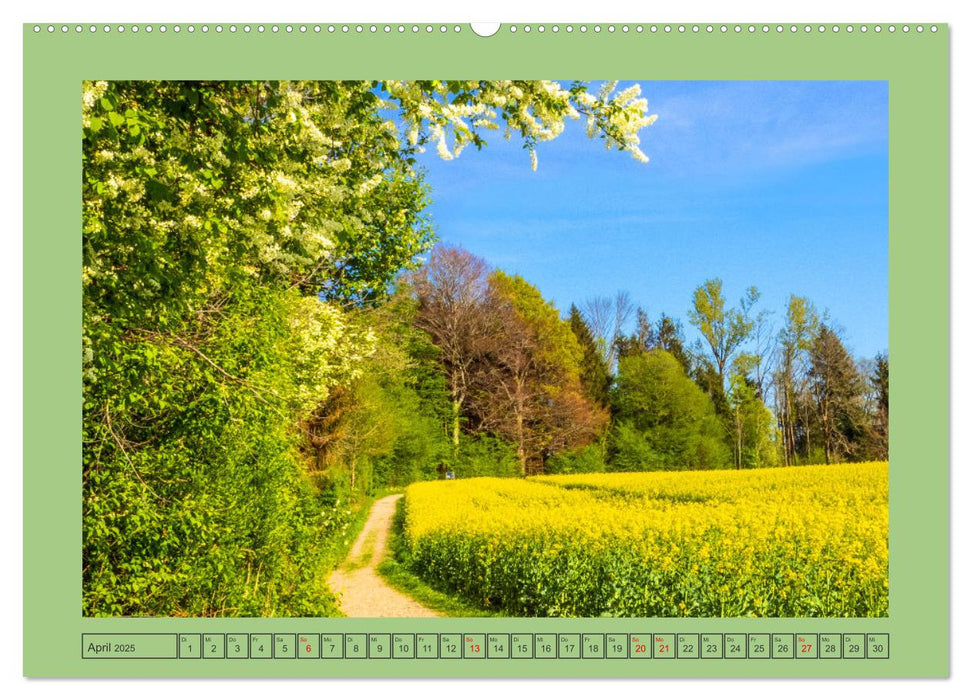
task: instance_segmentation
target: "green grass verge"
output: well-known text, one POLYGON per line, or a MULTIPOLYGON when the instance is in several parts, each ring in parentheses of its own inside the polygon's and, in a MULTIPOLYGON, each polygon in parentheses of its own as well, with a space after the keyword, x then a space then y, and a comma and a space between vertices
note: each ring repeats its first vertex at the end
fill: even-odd
POLYGON ((376 568, 379 575, 392 587, 427 607, 445 616, 454 617, 499 617, 500 613, 482 609, 467 601, 434 588, 416 575, 411 568, 412 560, 403 536, 404 513, 403 507, 404 499, 400 499, 397 504, 388 541, 388 555, 376 568))
POLYGON ((375 496, 366 496, 353 506, 353 510, 342 532, 332 534, 328 540, 321 543, 324 550, 320 555, 319 584, 330 598, 334 601, 332 609, 328 614, 333 617, 344 617, 338 606, 336 596, 327 583, 330 574, 344 562, 353 544, 362 530, 376 498, 375 496))
POLYGON ((325 566, 328 576, 331 571, 337 568, 345 561, 352 546, 363 528, 375 500, 375 496, 366 496, 353 507, 353 511, 342 533, 335 533, 334 538, 331 542, 325 557, 325 566))

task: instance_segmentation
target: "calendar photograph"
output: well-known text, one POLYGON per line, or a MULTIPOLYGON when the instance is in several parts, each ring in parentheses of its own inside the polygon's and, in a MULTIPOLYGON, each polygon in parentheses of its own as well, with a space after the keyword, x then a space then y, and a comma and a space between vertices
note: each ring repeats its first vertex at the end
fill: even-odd
POLYGON ((886 81, 645 80, 85 81, 78 87, 81 112, 82 452, 82 615, 86 617, 417 618, 869 618, 889 616, 889 87, 886 81))

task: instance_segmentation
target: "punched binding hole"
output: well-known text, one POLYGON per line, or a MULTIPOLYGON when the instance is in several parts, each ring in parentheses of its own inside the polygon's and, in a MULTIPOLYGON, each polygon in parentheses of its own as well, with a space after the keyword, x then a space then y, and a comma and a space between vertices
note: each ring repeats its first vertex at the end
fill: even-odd
POLYGON ((498 32, 501 26, 501 23, 495 22, 474 22, 469 24, 472 30, 477 36, 485 38, 492 36, 498 32))

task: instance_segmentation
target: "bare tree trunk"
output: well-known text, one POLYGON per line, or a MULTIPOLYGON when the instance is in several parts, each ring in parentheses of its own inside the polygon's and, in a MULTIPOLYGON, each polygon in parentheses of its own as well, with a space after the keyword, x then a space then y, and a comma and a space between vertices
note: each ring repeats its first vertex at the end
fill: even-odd
POLYGON ((735 467, 737 470, 740 469, 741 463, 741 455, 742 433, 741 419, 738 406, 736 406, 734 414, 734 434, 733 447, 735 467))
POLYGON ((811 443, 811 434, 810 417, 808 413, 808 407, 807 409, 807 414, 805 417, 806 450, 807 462, 810 457, 812 452, 811 443))
POLYGON ((523 414, 524 409, 523 402, 523 390, 521 384, 517 380, 517 414, 516 418, 517 432, 517 454, 520 464, 521 475, 525 477, 527 472, 526 465, 527 457, 526 459, 525 438, 523 414))
POLYGON ((823 405, 822 420, 823 440, 825 461, 826 464, 831 464, 833 451, 832 438, 831 419, 828 401, 823 405))
POLYGON ((454 452, 457 454, 458 450, 460 433, 460 423, 462 402, 458 399, 453 399, 452 406, 452 439, 454 452))
MULTIPOLYGON (((783 459, 785 466, 790 466, 789 455, 789 439, 786 415, 786 396, 785 385, 776 388, 774 396, 775 402, 775 410, 782 440, 783 454, 783 459)), ((778 379, 776 381, 781 384, 778 379)))
POLYGON ((743 426, 740 414, 737 421, 737 450, 736 469, 741 469, 742 463, 743 437, 743 426))
POLYGON ((795 418, 793 415, 793 411, 790 387, 787 386, 785 393, 785 425, 787 449, 786 454, 786 463, 790 466, 796 463, 795 423, 795 418))

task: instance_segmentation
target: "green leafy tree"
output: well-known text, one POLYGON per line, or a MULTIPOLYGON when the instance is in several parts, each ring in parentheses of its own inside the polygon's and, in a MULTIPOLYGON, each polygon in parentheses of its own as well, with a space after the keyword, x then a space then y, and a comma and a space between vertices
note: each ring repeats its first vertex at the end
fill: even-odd
POLYGON ((491 328, 491 344, 475 376, 476 386, 473 408, 479 427, 514 443, 523 475, 542 471, 545 460, 556 452, 589 443, 599 432, 606 420, 606 414, 583 396, 580 378, 583 351, 568 322, 561 319, 558 310, 543 298, 538 290, 519 276, 510 276, 497 269, 489 276, 491 328))
POLYGON ((611 463, 615 468, 629 470, 672 469, 710 469, 727 467, 731 461, 724 434, 711 399, 687 377, 680 363, 667 351, 657 349, 624 358, 620 361, 612 397, 615 425, 612 435, 611 463))
POLYGON ((758 356, 741 352, 735 359, 729 379, 729 389, 726 395, 730 411, 730 430, 735 467, 739 469, 772 466, 777 463, 776 444, 772 413, 767 409, 758 394, 758 383, 752 379, 758 365, 758 356))
POLYGON ((442 409, 448 397, 447 383, 440 367, 438 350, 426 333, 415 327, 416 303, 406 289, 400 290, 382 305, 358 313, 358 322, 366 324, 375 336, 374 350, 362 363, 361 376, 338 388, 303 424, 308 437, 307 444, 315 451, 317 471, 330 483, 344 485, 344 497, 351 497, 355 489, 368 491, 373 486, 402 486, 414 481, 438 476, 449 456, 448 417, 442 409))
POLYGON ((545 465, 545 472, 551 474, 569 474, 603 472, 609 471, 605 459, 605 455, 600 441, 586 446, 553 454, 545 465))
POLYGON ((633 422, 621 419, 612 425, 610 439, 611 447, 609 464, 612 471, 630 472, 678 469, 678 466, 671 466, 665 456, 655 450, 652 443, 652 436, 635 426, 633 422))
POLYGON ((753 322, 750 318, 750 311, 761 295, 755 287, 748 288, 738 307, 726 309, 726 304, 722 291, 722 281, 716 278, 708 280, 696 289, 693 296, 693 304, 689 312, 689 320, 699 331, 707 344, 722 387, 725 386, 726 371, 733 357, 743 343, 749 338, 754 326, 753 322))
POLYGON ((784 461, 788 465, 795 464, 797 456, 797 426, 799 415, 797 397, 801 390, 802 381, 808 368, 808 353, 819 332, 820 318, 815 308, 807 298, 791 295, 787 306, 785 324, 778 334, 778 361, 775 375, 777 414, 781 429, 784 461))
POLYGON ((449 393, 447 382, 440 365, 440 352, 426 333, 416 328, 417 304, 407 287, 403 287, 387 302, 368 314, 378 339, 377 351, 370 360, 387 402, 386 413, 392 417, 394 439, 390 449, 375 461, 376 482, 382 486, 402 486, 417 480, 440 477, 449 458, 450 444, 448 432, 449 416, 445 408, 449 393))

